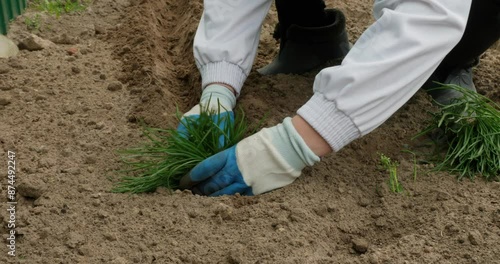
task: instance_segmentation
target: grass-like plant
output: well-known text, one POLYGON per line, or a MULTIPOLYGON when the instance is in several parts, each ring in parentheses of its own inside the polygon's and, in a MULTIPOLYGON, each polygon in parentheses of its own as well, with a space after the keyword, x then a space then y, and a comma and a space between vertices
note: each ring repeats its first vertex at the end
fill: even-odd
POLYGON ((389 173, 389 186, 390 190, 394 193, 399 193, 404 191, 403 187, 399 181, 398 179, 397 172, 397 168, 399 165, 398 163, 391 160, 390 158, 383 154, 380 154, 380 163, 384 169, 388 171, 389 173))
POLYGON ((447 148, 444 158, 435 167, 436 170, 446 170, 453 173, 457 173, 459 178, 468 177, 472 179, 477 175, 481 175, 489 180, 500 180, 500 106, 483 95, 455 85, 444 85, 435 89, 452 89, 462 93, 463 97, 456 99, 449 105, 441 105, 441 110, 436 113, 432 113, 432 117, 430 125, 415 137, 441 130, 444 136, 444 147, 447 148))
POLYGON ((85 10, 90 2, 89 0, 82 0, 84 1, 78 0, 34 0, 31 4, 34 8, 40 11, 45 11, 52 15, 58 17, 62 14, 76 12, 85 10))
POLYGON ((29 31, 36 31, 40 29, 41 25, 41 18, 40 14, 36 14, 33 16, 26 16, 24 22, 26 26, 29 31))
POLYGON ((197 120, 189 118, 183 119, 178 110, 177 119, 183 123, 187 130, 187 135, 174 129, 160 129, 143 126, 145 135, 149 142, 142 146, 121 151, 122 160, 129 168, 120 172, 126 174, 112 191, 120 193, 136 193, 151 192, 162 186, 170 190, 177 188, 181 178, 200 162, 217 153, 234 145, 246 136, 249 131, 243 110, 239 110, 234 121, 230 123, 228 115, 224 115, 219 112, 202 111, 197 120), (214 115, 218 121, 214 121, 214 115), (222 136, 224 140, 221 144, 222 136))

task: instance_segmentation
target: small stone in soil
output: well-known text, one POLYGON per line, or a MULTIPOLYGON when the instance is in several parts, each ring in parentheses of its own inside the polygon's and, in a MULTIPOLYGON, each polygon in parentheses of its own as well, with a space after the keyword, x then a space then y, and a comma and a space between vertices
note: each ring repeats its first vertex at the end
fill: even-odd
POLYGON ((362 254, 366 252, 368 249, 369 244, 368 243, 365 239, 361 238, 357 238, 352 240, 353 245, 353 249, 357 252, 362 254))
POLYGON ((38 95, 35 97, 35 101, 43 101, 47 99, 48 98, 42 95, 38 95))
POLYGON ((231 220, 232 218, 233 211, 231 207, 225 204, 221 203, 219 203, 215 209, 214 212, 215 215, 219 215, 224 220, 231 220))
POLYGON ((76 47, 71 47, 66 50, 66 51, 68 55, 73 56, 78 53, 78 48, 76 47))
POLYGON ((0 85, 0 90, 3 91, 7 91, 12 89, 15 87, 8 85, 0 85))
POLYGON ((107 110, 111 110, 113 108, 113 104, 109 103, 105 103, 107 104, 104 104, 103 108, 107 110))
POLYGON ((68 234, 67 239, 65 245, 70 248, 75 248, 80 245, 84 244, 85 240, 85 238, 84 236, 80 234, 75 232, 72 232, 68 234))
POLYGON ((5 106, 10 104, 12 99, 11 98, 10 96, 6 95, 1 95, 0 93, 0 106, 5 106))
POLYGON ((107 89, 111 91, 116 91, 121 90, 123 85, 120 82, 116 81, 117 82, 113 82, 108 85, 107 89))
POLYGON ((103 235, 106 240, 111 241, 116 241, 117 239, 115 235, 111 233, 104 233, 103 235))
POLYGON ((52 42, 48 40, 43 39, 33 34, 26 34, 21 37, 23 38, 19 40, 19 42, 18 47, 21 49, 25 49, 31 51, 35 51, 45 49, 51 47, 55 47, 56 45, 52 42))
POLYGON ((387 221, 385 219, 381 218, 380 218, 375 221, 375 225, 378 227, 385 227, 387 225, 387 221))
POLYGON ((371 203, 370 199, 366 198, 362 198, 358 201, 358 205, 362 207, 366 207, 371 204, 371 203))
POLYGON ((31 179, 23 182, 18 185, 17 190, 20 195, 24 197, 28 197, 30 198, 37 199, 42 196, 45 191, 46 191, 46 187, 43 181, 35 179, 31 179))
POLYGON ((228 257, 227 255, 227 262, 231 264, 234 264, 243 263, 244 261, 241 255, 241 251, 239 250, 232 250, 229 253, 228 257))
POLYGON ((9 72, 10 70, 10 68, 5 65, 0 65, 0 74, 5 74, 9 72))
POLYGON ((64 33, 52 39, 53 42, 59 44, 66 44, 71 45, 79 43, 79 39, 78 37, 74 37, 67 35, 69 34, 64 33))
POLYGON ((79 68, 75 66, 72 67, 72 72, 76 74, 80 73, 81 72, 80 68, 79 68))
POLYGON ((104 122, 98 122, 97 124, 96 122, 95 129, 100 130, 104 128, 105 126, 104 122))
POLYGON ((84 164, 95 164, 97 161, 95 157, 91 156, 86 156, 84 159, 84 164))
POLYGON ((76 109, 69 108, 65 110, 66 113, 70 115, 72 115, 76 113, 76 109))
POLYGON ((448 193, 443 191, 437 191, 437 193, 436 200, 439 201, 445 201, 450 199, 451 197, 452 196, 448 193))
POLYGON ((474 245, 478 245, 482 243, 482 236, 478 230, 473 230, 469 232, 468 238, 471 244, 474 245))
POLYGON ((106 30, 104 26, 102 25, 96 24, 94 25, 95 33, 96 34, 105 34, 106 32, 106 30))

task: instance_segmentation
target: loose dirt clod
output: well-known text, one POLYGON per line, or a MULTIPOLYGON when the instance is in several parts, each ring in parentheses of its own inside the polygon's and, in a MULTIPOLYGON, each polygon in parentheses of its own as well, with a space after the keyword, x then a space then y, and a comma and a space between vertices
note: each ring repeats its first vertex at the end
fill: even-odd
MULTIPOLYGON (((66 49, 67 54, 71 56, 72 56, 76 55, 78 53, 79 49, 76 47, 69 47, 71 48, 66 49)), ((71 57, 73 58, 75 57, 71 57)))
POLYGON ((83 235, 76 232, 71 232, 67 235, 65 245, 70 248, 73 249, 85 243, 85 238, 83 235))
POLYGON ((18 185, 18 190, 19 194, 25 197, 36 199, 37 199, 43 195, 47 190, 46 184, 42 181, 39 179, 26 179, 18 185))
POLYGON ((71 45, 79 43, 79 38, 70 36, 68 34, 64 33, 62 34, 57 36, 51 39, 52 41, 53 42, 57 44, 62 44, 71 45))
POLYGON ((369 244, 364 238, 356 238, 352 240, 353 245, 353 249, 357 252, 362 254, 366 252, 368 250, 369 244))
POLYGON ((10 70, 10 68, 6 65, 0 64, 0 74, 5 74, 9 72, 10 70))
POLYGON ((360 205, 362 207, 366 207, 371 204, 371 200, 367 198, 362 198, 358 201, 358 205, 360 205))
POLYGON ((121 90, 123 86, 121 82, 116 81, 114 82, 113 82, 109 84, 108 85, 107 89, 111 91, 116 91, 121 90))
POLYGON ((478 230, 473 230, 469 232, 468 237, 469 240, 472 245, 480 245, 482 243, 483 239, 483 238, 481 234, 478 230))
POLYGON ((0 94, 0 106, 5 106, 10 104, 12 100, 12 97, 8 95, 4 94, 0 94))
POLYGON ((23 35, 21 35, 18 41, 18 45, 19 49, 24 49, 30 51, 35 51, 49 48, 54 47, 57 45, 48 40, 40 38, 39 36, 30 33, 26 33, 23 35))
POLYGON ((82 71, 81 70, 79 67, 75 66, 74 65, 71 69, 74 74, 78 74, 82 71))

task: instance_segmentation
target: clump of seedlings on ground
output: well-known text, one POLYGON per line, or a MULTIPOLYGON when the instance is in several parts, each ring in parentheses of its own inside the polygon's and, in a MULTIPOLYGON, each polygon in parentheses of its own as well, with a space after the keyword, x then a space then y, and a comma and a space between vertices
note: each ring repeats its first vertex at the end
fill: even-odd
POLYGON ((234 122, 229 122, 229 116, 219 112, 202 111, 197 120, 189 118, 182 119, 181 114, 177 113, 177 119, 186 126, 187 133, 180 132, 175 129, 164 129, 152 128, 144 126, 144 135, 149 141, 142 146, 125 150, 120 152, 124 163, 128 166, 127 170, 119 171, 125 175, 112 191, 120 193, 139 193, 155 191, 159 187, 165 187, 170 190, 177 188, 181 178, 199 163, 205 159, 236 144, 250 132, 242 109, 238 111, 234 122))
POLYGON ((458 174, 459 178, 467 177, 472 179, 479 174, 488 180, 500 180, 500 106, 486 97, 473 91, 454 85, 445 85, 435 89, 453 89, 462 93, 463 97, 456 99, 449 105, 441 105, 441 110, 436 113, 432 113, 432 118, 429 126, 416 136, 440 132, 444 140, 440 140, 439 144, 444 145, 446 154, 440 160, 435 169, 440 171, 443 170, 458 174))

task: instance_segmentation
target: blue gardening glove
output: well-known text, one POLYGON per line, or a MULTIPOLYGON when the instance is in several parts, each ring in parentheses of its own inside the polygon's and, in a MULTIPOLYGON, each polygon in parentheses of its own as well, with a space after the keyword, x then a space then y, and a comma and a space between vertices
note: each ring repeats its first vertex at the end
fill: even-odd
POLYGON ((191 188, 194 193, 213 196, 240 194, 245 195, 256 195, 289 185, 301 175, 302 169, 319 161, 319 157, 313 153, 293 126, 290 118, 286 118, 283 123, 273 127, 263 129, 257 133, 243 140, 234 146, 210 157, 200 163, 181 179, 180 188, 191 188))
MULTIPOLYGON (((196 121, 199 117, 201 111, 211 111, 215 113, 212 117, 215 123, 218 123, 220 128, 223 129, 228 121, 232 123, 234 122, 234 114, 233 109, 236 103, 236 97, 229 89, 223 86, 215 84, 208 85, 204 90, 200 99, 200 103, 184 114, 176 130, 189 137, 185 124, 187 120, 185 119, 191 119, 188 121, 196 121)), ((219 139, 219 146, 224 147, 224 134, 219 139)))

